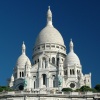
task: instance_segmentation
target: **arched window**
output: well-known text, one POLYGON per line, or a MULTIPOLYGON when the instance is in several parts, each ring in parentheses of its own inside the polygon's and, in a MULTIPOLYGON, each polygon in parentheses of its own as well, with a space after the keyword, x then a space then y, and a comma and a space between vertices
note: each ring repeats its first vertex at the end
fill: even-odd
POLYGON ((43 85, 46 85, 46 74, 41 75, 43 76, 43 85))
POLYGON ((72 71, 73 75, 75 75, 74 68, 72 71))
POLYGON ((35 59, 35 63, 36 65, 36 61, 35 59))
POLYGON ((21 71, 20 73, 20 78, 21 76, 21 71))
POLYGON ((50 63, 50 59, 49 57, 49 61, 50 63))
POLYGON ((67 74, 67 69, 65 72, 66 76, 67 74))
POLYGON ((80 70, 77 70, 77 74, 80 75, 80 70))
POLYGON ((52 63, 55 64, 55 58, 53 56, 52 61, 52 63))
POLYGON ((24 77, 24 72, 22 72, 22 77, 24 77))
POLYGON ((59 58, 57 58, 57 67, 59 64, 59 58))
POLYGON ((46 68, 46 59, 47 58, 43 57, 42 62, 42 68, 46 68))
POLYGON ((55 78, 53 81, 53 87, 55 87, 55 78))
POLYGON ((72 70, 70 68, 70 75, 72 75, 72 70))
POLYGON ((77 76, 78 74, 78 69, 77 71, 77 76))
POLYGON ((66 75, 66 71, 64 71, 64 75, 66 75))
POLYGON ((55 75, 51 76, 53 77, 53 87, 55 87, 55 75))
POLYGON ((67 70, 65 70, 64 73, 64 75, 67 75, 67 70))
POLYGON ((34 90, 35 88, 35 80, 34 82, 34 90))

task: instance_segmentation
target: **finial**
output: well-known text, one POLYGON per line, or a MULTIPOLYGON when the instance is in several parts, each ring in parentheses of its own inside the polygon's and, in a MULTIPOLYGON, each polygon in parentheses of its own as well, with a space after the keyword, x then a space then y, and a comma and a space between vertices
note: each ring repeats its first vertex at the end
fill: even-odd
POLYGON ((26 47, 24 43, 24 42, 23 40, 22 49, 22 54, 25 54, 26 47))
POLYGON ((48 9, 50 9, 50 6, 48 6, 48 9))
POLYGON ((53 26, 52 23, 52 13, 50 9, 50 6, 48 6, 47 17, 47 25, 49 26, 53 26))
POLYGON ((72 41, 72 37, 70 40, 70 52, 73 52, 73 48, 74 46, 72 41))

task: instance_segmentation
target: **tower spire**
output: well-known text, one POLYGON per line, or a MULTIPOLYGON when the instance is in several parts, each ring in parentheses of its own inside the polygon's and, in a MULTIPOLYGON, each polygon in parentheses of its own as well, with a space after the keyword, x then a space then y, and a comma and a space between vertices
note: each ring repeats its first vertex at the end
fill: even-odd
POLYGON ((70 52, 73 52, 74 50, 73 51, 74 45, 72 41, 72 39, 70 39, 70 43, 69 48, 70 46, 70 52))
POLYGON ((50 6, 48 6, 47 17, 47 25, 52 26, 53 26, 52 23, 52 13, 50 9, 50 6))
POLYGON ((24 45, 24 41, 23 40, 22 49, 22 54, 25 54, 26 48, 25 43, 24 45))

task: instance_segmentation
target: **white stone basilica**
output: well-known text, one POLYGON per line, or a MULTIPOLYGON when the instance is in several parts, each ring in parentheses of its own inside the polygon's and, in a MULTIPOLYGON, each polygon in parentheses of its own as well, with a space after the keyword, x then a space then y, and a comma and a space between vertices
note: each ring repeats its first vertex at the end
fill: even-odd
POLYGON ((18 59, 12 75, 8 83, 9 86, 16 90, 24 90, 29 91, 34 90, 39 91, 44 89, 45 90, 60 90, 63 88, 71 88, 74 90, 79 88, 84 85, 90 86, 91 88, 91 74, 92 73, 83 75, 82 70, 82 66, 78 57, 75 53, 74 50, 74 45, 71 38, 69 45, 70 51, 69 53, 66 53, 66 47, 64 43, 64 41, 59 31, 53 26, 52 21, 52 13, 49 6, 47 13, 47 23, 46 27, 41 30, 36 40, 35 47, 34 45, 32 59, 32 64, 26 54, 26 47, 24 43, 24 41, 22 45, 22 53, 18 59))

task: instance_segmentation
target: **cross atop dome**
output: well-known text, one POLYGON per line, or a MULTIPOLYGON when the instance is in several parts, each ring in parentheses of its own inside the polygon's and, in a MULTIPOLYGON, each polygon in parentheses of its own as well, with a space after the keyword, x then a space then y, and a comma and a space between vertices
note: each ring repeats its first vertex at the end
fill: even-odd
POLYGON ((49 26, 53 26, 52 23, 52 13, 50 9, 50 6, 48 6, 47 17, 47 25, 49 26))

